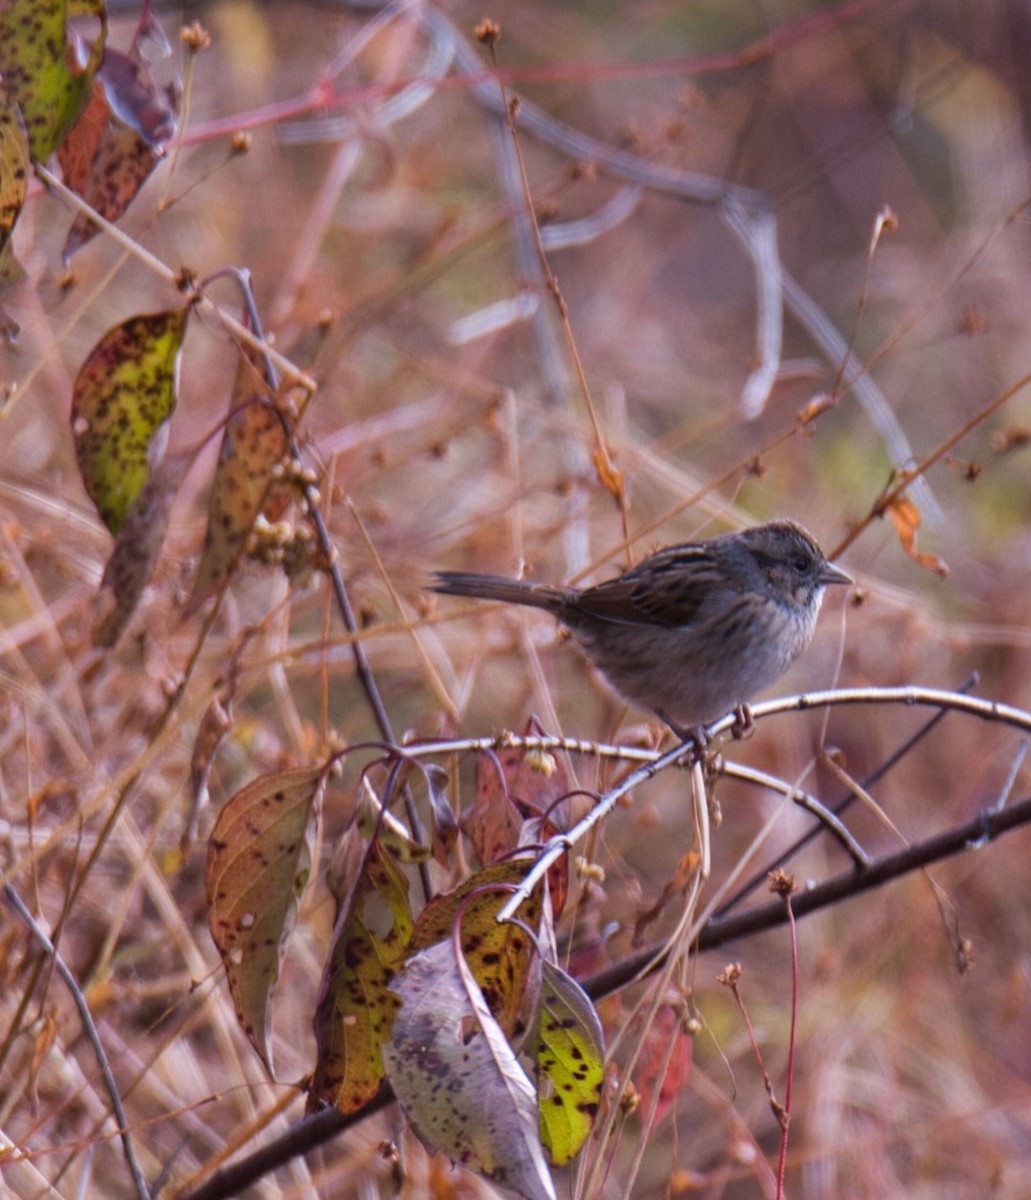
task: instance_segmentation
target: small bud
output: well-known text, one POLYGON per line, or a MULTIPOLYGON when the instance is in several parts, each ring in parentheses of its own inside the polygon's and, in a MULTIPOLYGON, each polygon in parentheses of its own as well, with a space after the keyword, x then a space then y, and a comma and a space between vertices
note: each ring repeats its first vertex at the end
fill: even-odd
POLYGON ((490 18, 484 18, 475 26, 474 35, 481 44, 490 47, 496 46, 501 36, 501 25, 490 18))
POLYGON ((210 35, 200 22, 195 21, 189 25, 182 28, 180 34, 182 44, 193 54, 208 49, 212 43, 210 35))

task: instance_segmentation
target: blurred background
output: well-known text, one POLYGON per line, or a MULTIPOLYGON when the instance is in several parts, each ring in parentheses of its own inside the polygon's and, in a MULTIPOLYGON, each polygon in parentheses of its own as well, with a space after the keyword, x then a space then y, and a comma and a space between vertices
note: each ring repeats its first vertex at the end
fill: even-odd
MULTIPOLYGON (((956 689, 978 672, 977 694, 1031 707, 1031 342, 1028 337, 1031 8, 1022 0, 814 3, 729 0, 361 6, 219 0, 155 9, 171 47, 154 72, 185 87, 187 125, 120 226, 173 268, 247 267, 275 345, 320 382, 301 428, 382 693, 398 735, 487 734, 527 724, 588 739, 654 740, 646 714, 624 711, 544 615, 427 598, 422 588, 434 567, 479 569, 576 582, 604 578, 656 547, 785 514, 805 523, 858 581, 851 596, 828 596, 816 642, 776 689, 910 684, 956 689), (892 519, 869 516, 893 477, 967 430, 910 491, 924 563, 907 553, 892 519), (521 97, 513 143, 476 25, 486 16, 501 24, 496 53, 506 90, 521 97), (527 212, 516 147, 568 325, 545 284, 527 212), (188 68, 178 29, 196 19, 213 40, 188 68)), ((129 780, 133 794, 69 916, 61 945, 102 1023, 152 1179, 166 1163, 181 1187, 236 1135, 252 1149, 299 1115, 303 1101, 267 1079, 235 1023, 204 922, 203 839, 220 802, 257 773, 376 735, 323 579, 246 565, 199 650, 193 682, 168 725, 159 721, 199 642, 200 618, 182 614, 204 532, 206 496, 236 365, 233 344, 214 320, 194 319, 186 342, 171 449, 195 449, 155 581, 115 652, 90 647, 91 604, 111 545, 78 479, 68 424, 71 384, 87 351, 113 323, 181 302, 151 269, 102 236, 62 267, 69 211, 38 188, 14 237, 29 278, 4 299, 22 334, 0 348, 0 378, 10 390, 0 431, 0 806, 4 868, 55 922, 72 881, 129 780), (190 807, 190 756, 205 709, 236 663, 240 672, 197 841, 179 850, 190 807)), ((790 1196, 1022 1197, 1031 1194, 1031 1066, 1027 833, 972 854, 919 875, 800 924, 799 1013, 788 1179, 790 1196), (956 970, 959 938, 972 941, 973 969, 956 970)), ((779 1134, 738 1010, 714 980, 727 958, 700 956, 689 1002, 703 1024, 669 1110, 652 1132, 630 1116, 603 1195, 771 1197, 779 1134), (622 1172, 646 1131, 649 1151, 632 1186, 622 1172)), ((21 936, 5 914, 0 949, 14 987, 4 989, 0 1123, 59 1196, 129 1194, 92 1062, 61 988, 32 981, 21 936)), ((1020 745, 1015 732, 952 714, 874 789, 898 834, 863 810, 848 821, 871 853, 931 835, 1000 799, 1020 745)), ((595 965, 618 958, 691 845, 686 780, 667 773, 612 816, 590 853, 607 875, 587 896, 571 939, 593 947, 595 965)), ((854 778, 875 769, 929 714, 874 705, 771 719, 725 753, 834 800, 842 787, 814 755, 831 746, 854 778)), ((377 1118, 262 1184, 263 1196, 388 1196, 393 1185, 378 1145, 397 1128, 377 1118)), ((788 937, 781 931, 729 947, 767 1067, 783 1100, 791 979, 788 937)), ((311 1067, 310 1012, 333 907, 317 887, 304 909, 277 1013, 279 1079, 295 1082, 311 1067)), ((780 798, 721 779, 712 888, 738 863, 780 798)), ((409 1195, 485 1194, 405 1144, 409 1195)), ((803 883, 845 868, 841 849, 822 840, 791 865, 803 883)), ((754 868, 808 827, 808 817, 783 810, 754 868)), ((614 769, 582 758, 568 764, 578 785, 603 789, 614 769)), ((138 6, 112 3, 111 45, 131 42, 138 6)), ((472 763, 455 764, 459 804, 471 797, 472 763)), ((627 997, 602 1007, 613 1028, 629 1018, 627 997)), ((236 313, 240 297, 223 281, 211 293, 236 313)))

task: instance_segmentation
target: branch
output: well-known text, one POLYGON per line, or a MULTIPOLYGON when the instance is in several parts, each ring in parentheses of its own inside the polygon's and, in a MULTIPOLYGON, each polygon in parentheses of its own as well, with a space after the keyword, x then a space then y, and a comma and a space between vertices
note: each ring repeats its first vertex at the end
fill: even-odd
POLYGON ((149 1188, 136 1158, 127 1121, 116 1082, 86 999, 72 973, 46 934, 10 884, 4 884, 3 894, 6 901, 28 928, 46 955, 51 958, 58 973, 68 988, 100 1067, 118 1127, 127 1164, 140 1200, 150 1200, 149 1188))
MULTIPOLYGON (((980 849, 1010 830, 1031 823, 1031 796, 1011 806, 985 810, 969 821, 872 862, 866 869, 846 871, 811 889, 796 893, 792 898, 792 915, 797 919, 860 894, 953 855, 980 849)), ((175 1200, 227 1200, 294 1157, 327 1142, 394 1100, 388 1085, 360 1112, 346 1115, 331 1109, 305 1118, 279 1138, 231 1166, 223 1168, 198 1187, 178 1194, 175 1200)), ((780 926, 789 920, 782 897, 738 916, 712 917, 701 930, 696 945, 699 951, 717 949, 729 941, 780 926)), ((592 1000, 598 1000, 657 970, 667 958, 665 943, 641 950, 617 964, 579 981, 592 1000)))
MULTIPOLYGON (((933 863, 967 851, 979 850, 1008 831, 1031 823, 1031 796, 1003 809, 986 809, 968 821, 874 861, 863 870, 848 870, 792 897, 792 913, 798 918, 859 895, 933 863)), ((703 926, 696 943, 698 951, 716 949, 735 939, 765 931, 787 923, 788 917, 782 899, 778 899, 736 916, 713 917, 703 926)), ((659 965, 665 959, 665 946, 654 945, 643 949, 618 963, 579 982, 593 1000, 606 996, 659 965)))

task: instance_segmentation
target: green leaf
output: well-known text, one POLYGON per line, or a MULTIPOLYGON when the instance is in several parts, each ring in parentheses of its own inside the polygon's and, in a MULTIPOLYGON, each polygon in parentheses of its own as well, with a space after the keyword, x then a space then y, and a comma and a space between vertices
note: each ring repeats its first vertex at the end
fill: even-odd
POLYGON ((150 476, 151 470, 163 457, 165 424, 175 407, 178 358, 190 308, 134 317, 108 331, 90 352, 74 384, 71 418, 79 469, 87 489, 108 529, 117 534, 150 476))
POLYGON ((0 91, 0 283, 11 283, 17 281, 23 273, 14 256, 10 241, 14 226, 23 206, 27 190, 29 162, 28 142, 23 120, 19 109, 8 96, 0 91))
POLYGON ((541 1139, 554 1166, 562 1166, 577 1154, 590 1132, 599 1106, 604 1079, 604 1046, 602 1029, 593 1005, 576 981, 554 964, 544 961, 538 1015, 530 1042, 536 1065, 541 1139))
POLYGON ((402 1003, 383 1054, 392 1087, 414 1131, 429 1148, 440 1152, 531 1200, 554 1200, 555 1192, 538 1136, 535 1090, 494 1018, 468 964, 456 955, 453 939, 449 937, 413 957, 392 984, 402 1003))
POLYGON ((205 880, 210 932, 225 966, 229 988, 240 1023, 272 1076, 271 1000, 287 941, 295 921, 297 905, 310 874, 311 852, 326 772, 321 765, 263 775, 229 798, 220 813, 210 836, 205 880))
POLYGON ((42 163, 60 143, 85 106, 92 80, 103 58, 107 26, 107 15, 102 0, 76 0, 70 7, 67 0, 8 0, 0 11, 0 72, 5 90, 20 107, 25 123, 32 160, 42 163), (68 43, 68 19, 70 15, 85 15, 99 20, 99 35, 90 43, 87 63, 81 71, 73 71, 68 63, 73 60, 68 43))
MULTIPOLYGON (((494 864, 480 871, 450 893, 437 896, 419 914, 410 949, 415 952, 451 936, 458 914, 461 909, 461 944, 464 955, 494 1017, 509 1037, 526 1030, 521 1021, 532 979, 531 971, 538 960, 531 938, 522 926, 511 922, 500 924, 495 919, 512 891, 504 885, 517 885, 526 873, 529 860, 523 859, 494 864)), ((532 930, 540 920, 542 889, 536 888, 520 910, 520 919, 532 930)))
POLYGON ((382 1045, 390 1036, 399 1002, 389 985, 404 959, 413 928, 406 877, 378 837, 368 846, 359 875, 340 909, 315 1018, 318 1058, 312 1091, 344 1112, 357 1111, 378 1092, 384 1076, 382 1045))

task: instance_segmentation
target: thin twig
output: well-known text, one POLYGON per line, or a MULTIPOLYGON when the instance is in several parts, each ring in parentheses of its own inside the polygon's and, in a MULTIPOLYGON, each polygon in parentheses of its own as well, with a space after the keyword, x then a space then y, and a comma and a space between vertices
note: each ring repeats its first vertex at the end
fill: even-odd
MULTIPOLYGON (((723 917, 761 886, 773 870, 782 867, 793 858, 822 832, 820 826, 814 825, 781 853, 778 857, 758 871, 744 884, 716 912, 716 916, 723 917)), ((875 768, 861 780, 861 786, 868 790, 876 784, 937 727, 948 714, 948 709, 942 708, 927 720, 916 732, 906 739, 875 768)), ((829 809, 838 818, 857 798, 850 790, 829 809)), ((979 682, 979 674, 973 673, 958 689, 959 694, 968 694, 979 682)))
POLYGON ((135 1155, 128 1124, 116 1082, 87 1002, 76 980, 51 941, 10 884, 5 884, 3 890, 5 900, 27 926, 46 955, 52 959, 55 968, 69 990, 100 1067, 117 1123, 127 1164, 140 1200, 150 1200, 149 1189, 135 1155))
MULTIPOLYGON (((181 275, 111 222, 106 219, 43 166, 36 163, 35 172, 48 188, 57 193, 72 207, 86 216, 121 246, 143 262, 152 271, 178 290, 181 282, 181 275)), ((200 294, 197 301, 202 310, 214 316, 229 332, 254 349, 266 355, 290 381, 312 393, 317 392, 317 384, 309 375, 298 368, 280 352, 262 340, 204 294, 200 294)))
MULTIPOLYGON (((1031 795, 1004 809, 986 809, 966 822, 890 854, 876 859, 863 871, 848 870, 797 894, 793 900, 793 914, 799 918, 857 896, 933 863, 961 853, 981 849, 1010 830, 1031 824, 1031 799, 1031 795)), ((701 930, 696 944, 699 951, 716 949, 733 940, 776 928, 787 921, 783 903, 778 900, 735 915, 711 918, 701 930)), ((642 971, 653 970, 664 958, 667 951, 663 942, 643 948, 610 967, 580 981, 587 994, 594 999, 605 996, 640 978, 642 971)))

